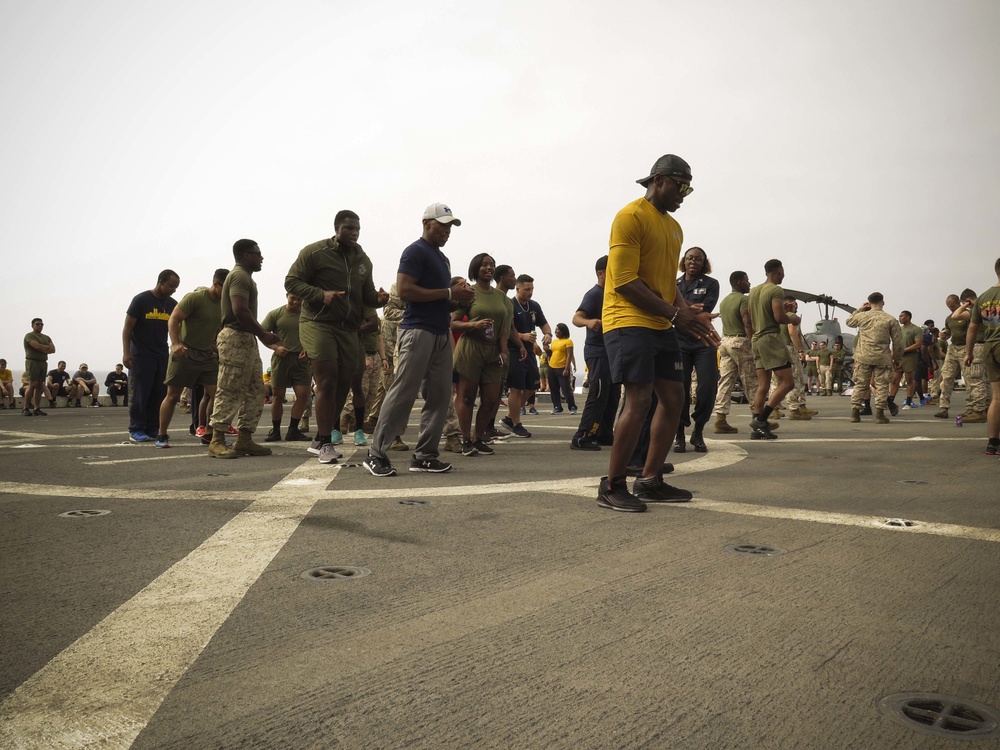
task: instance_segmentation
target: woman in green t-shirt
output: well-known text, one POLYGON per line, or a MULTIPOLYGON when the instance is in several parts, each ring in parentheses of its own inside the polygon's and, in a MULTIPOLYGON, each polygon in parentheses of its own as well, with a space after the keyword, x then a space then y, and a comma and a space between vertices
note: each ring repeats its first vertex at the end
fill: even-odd
POLYGON ((451 329, 461 334, 454 351, 454 369, 458 376, 455 407, 462 435, 462 455, 491 455, 495 452, 483 438, 490 420, 496 412, 499 402, 504 359, 507 355, 507 341, 513 317, 513 306, 505 294, 493 286, 495 260, 486 253, 479 253, 470 262, 468 277, 475 285, 476 297, 469 306, 459 308, 452 313, 451 329), (472 419, 477 393, 481 399, 474 426, 472 419))

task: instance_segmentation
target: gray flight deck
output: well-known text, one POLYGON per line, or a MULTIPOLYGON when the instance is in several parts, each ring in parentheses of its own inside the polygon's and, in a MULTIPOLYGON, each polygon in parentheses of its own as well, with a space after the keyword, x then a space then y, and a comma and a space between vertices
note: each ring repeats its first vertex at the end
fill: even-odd
MULTIPOLYGON (((887 425, 849 423, 849 398, 810 398, 820 415, 805 423, 783 419, 775 442, 751 442, 747 406, 734 406, 730 421, 741 430, 734 436, 707 435, 710 452, 678 455, 672 482, 696 493, 691 504, 651 506, 645 514, 614 513, 593 500, 609 454, 569 450, 576 416, 525 417, 534 438, 504 440, 491 458, 442 454, 456 469, 443 475, 409 473, 409 454, 392 454, 399 476, 377 480, 359 466, 365 450, 347 446, 340 466, 320 466, 301 443, 277 443, 272 457, 213 460, 185 432, 187 415, 176 415, 171 450, 126 444, 126 409, 53 409, 45 418, 0 411, 0 630, 0 748, 544 748, 1000 748, 1000 734, 987 735, 991 714, 973 710, 1000 708, 1000 460, 984 455, 986 426, 932 418, 935 406, 905 411, 887 425), (913 728, 878 707, 882 699, 903 692, 952 697, 967 720, 961 729, 913 728), (781 554, 739 554, 732 545, 752 545, 781 554), (987 734, 966 744, 950 737, 987 734), (71 511, 111 511, 65 517, 71 511)), ((958 392, 952 418, 965 406, 958 392)))

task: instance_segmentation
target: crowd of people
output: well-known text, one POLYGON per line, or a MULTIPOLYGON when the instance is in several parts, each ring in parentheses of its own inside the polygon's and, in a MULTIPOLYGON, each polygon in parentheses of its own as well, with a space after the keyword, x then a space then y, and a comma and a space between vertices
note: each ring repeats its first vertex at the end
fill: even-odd
MULTIPOLYGON (((546 377, 554 414, 578 411, 573 384, 577 361, 566 323, 550 324, 534 295, 534 279, 482 252, 473 257, 465 275, 454 275, 444 248, 460 221, 446 204, 434 203, 422 215, 420 237, 403 250, 390 291, 375 286, 373 263, 360 245, 361 217, 345 209, 335 215, 333 236, 303 247, 287 271, 284 303, 259 318, 256 274, 264 260, 258 243, 244 238, 233 244, 234 267, 215 269, 210 282, 174 300, 181 278, 170 268, 161 272, 154 287, 133 297, 122 330, 122 361, 103 383, 112 403, 129 407, 129 441, 170 448, 169 425, 183 394, 191 393, 191 430, 217 459, 270 455, 271 449, 253 439, 267 401, 272 423, 264 442, 302 441, 322 464, 337 464, 345 432, 368 451, 363 465, 375 478, 395 475, 390 451, 410 451, 402 437, 417 397, 424 399, 408 470, 435 473, 450 471, 440 448, 467 456, 492 455, 497 440, 532 437, 521 418, 537 412, 535 397, 546 377), (257 342, 273 351, 266 377, 257 342), (287 428, 283 424, 287 389, 294 393, 287 428), (315 418, 315 437, 303 428, 310 412, 315 418)), ((594 286, 585 292, 571 323, 585 330, 586 400, 569 448, 590 452, 610 447, 607 475, 600 482, 597 504, 616 511, 641 512, 649 502, 685 502, 693 493, 666 483, 668 452, 709 451, 703 435, 710 420, 717 435, 739 432, 728 420, 737 381, 751 401, 750 440, 774 440, 779 416, 808 421, 819 412, 807 407, 805 396, 843 393, 846 349, 843 340, 805 342, 795 299, 783 290, 784 266, 777 258, 764 263, 765 282, 752 287, 748 271, 732 271, 724 298, 705 249, 692 245, 682 255, 683 231, 673 215, 693 191, 691 168, 684 159, 668 153, 637 182, 646 192, 620 210, 612 222, 608 254, 596 260, 594 286)), ((1000 454, 1000 260, 996 261, 997 285, 978 295, 970 289, 946 299, 949 313, 940 331, 930 319, 917 327, 909 310, 892 317, 876 291, 845 322, 858 331, 854 344, 851 422, 870 414, 882 425, 901 410, 894 399, 905 382, 904 410, 936 403, 936 417, 948 418, 954 386, 960 374, 969 390, 964 422, 988 422, 988 455, 1000 454)), ((43 416, 42 401, 66 397, 68 406, 100 406, 100 384, 84 362, 71 377, 64 362, 46 370, 55 346, 37 317, 24 341, 23 415, 43 416)), ((12 375, 0 359, 3 408, 15 404, 12 375)))

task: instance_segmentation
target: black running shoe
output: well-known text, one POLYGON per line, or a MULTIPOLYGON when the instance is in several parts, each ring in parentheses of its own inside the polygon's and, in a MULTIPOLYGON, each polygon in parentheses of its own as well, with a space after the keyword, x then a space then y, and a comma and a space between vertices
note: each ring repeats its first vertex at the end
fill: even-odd
POLYGON ((988 443, 984 451, 984 454, 994 456, 1000 454, 1000 445, 991 443, 988 443))
POLYGON ((529 438, 532 436, 531 433, 524 428, 523 424, 519 424, 514 426, 512 430, 512 434, 517 437, 522 438, 529 438))
POLYGON ((648 479, 638 478, 633 485, 633 494, 638 498, 646 502, 689 502, 694 495, 689 491, 669 485, 663 482, 660 476, 648 479))
POLYGON ((573 438, 571 441, 571 449, 585 451, 597 451, 601 450, 601 446, 593 439, 586 436, 582 438, 573 438))
POLYGON ((646 510, 646 505, 627 490, 627 486, 624 482, 612 488, 607 477, 602 477, 596 502, 602 507, 621 512, 642 512, 646 510))
POLYGON ((772 432, 767 422, 759 421, 753 418, 750 423, 751 433, 751 440, 773 440, 777 438, 772 432))
POLYGON ((34 409, 32 413, 35 416, 47 416, 47 413, 43 411, 40 409, 34 409))
POLYGON ((890 412, 890 415, 894 417, 898 415, 899 411, 899 407, 893 402, 888 402, 888 408, 890 412))
POLYGON ((495 453, 494 449, 484 441, 480 440, 473 443, 474 448, 482 455, 494 455, 495 453))
POLYGON ((421 459, 413 458, 410 464, 409 471, 414 472, 437 473, 443 473, 448 472, 452 469, 452 465, 447 463, 442 462, 436 458, 426 459, 421 459))
POLYGON ((307 435, 306 435, 299 430, 289 428, 284 439, 287 441, 296 441, 300 442, 305 441, 309 441, 312 439, 307 435))
POLYGON ((363 462, 363 466, 374 476, 383 478, 396 475, 396 470, 392 466, 388 460, 369 454, 363 462))
POLYGON ((469 457, 478 455, 479 451, 476 444, 470 441, 463 441, 462 446, 461 452, 463 456, 469 456, 469 457))
POLYGON ((265 438, 264 442, 274 442, 282 440, 280 429, 276 429, 272 427, 272 428, 267 434, 265 438))

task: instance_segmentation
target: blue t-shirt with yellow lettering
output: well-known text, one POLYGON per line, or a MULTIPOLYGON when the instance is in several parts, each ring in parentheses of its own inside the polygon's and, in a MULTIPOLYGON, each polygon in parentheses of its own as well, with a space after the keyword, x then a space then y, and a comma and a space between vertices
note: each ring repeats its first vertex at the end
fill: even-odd
POLYGON ((151 291, 147 290, 133 297, 126 314, 138 320, 131 334, 130 351, 133 355, 149 355, 163 357, 168 357, 168 321, 171 313, 178 303, 171 297, 162 300, 157 298, 151 291))

